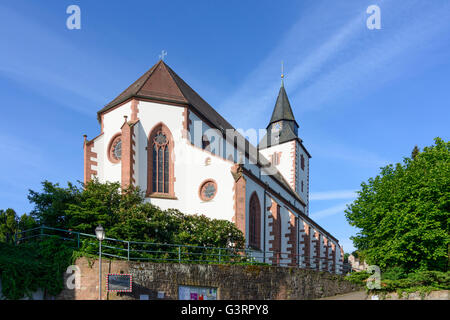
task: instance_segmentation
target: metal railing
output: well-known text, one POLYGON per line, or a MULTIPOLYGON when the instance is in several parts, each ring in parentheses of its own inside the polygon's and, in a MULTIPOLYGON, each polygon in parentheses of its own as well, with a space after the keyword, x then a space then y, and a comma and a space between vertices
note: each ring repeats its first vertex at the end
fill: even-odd
MULTIPOLYGON (((188 263, 233 264, 265 264, 278 266, 303 268, 334 273, 342 273, 342 264, 333 262, 331 254, 327 257, 308 257, 290 252, 261 251, 249 248, 236 248, 230 247, 226 248, 202 246, 130 241, 111 238, 106 237, 102 242, 102 256, 133 261, 167 262, 188 263)), ((38 241, 46 237, 52 237, 71 242, 74 249, 81 249, 85 252, 98 255, 99 243, 95 235, 45 226, 35 228, 16 233, 14 237, 14 243, 18 245, 32 241, 38 241)))

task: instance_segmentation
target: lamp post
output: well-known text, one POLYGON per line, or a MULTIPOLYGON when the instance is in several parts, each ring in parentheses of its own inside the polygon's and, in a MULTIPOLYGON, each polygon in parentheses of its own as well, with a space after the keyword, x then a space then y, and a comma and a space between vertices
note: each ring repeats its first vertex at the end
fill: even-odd
POLYGON ((236 243, 234 241, 233 237, 231 233, 228 234, 227 247, 231 249, 231 258, 232 262, 234 260, 235 250, 236 243))
POLYGON ((101 225, 99 225, 95 230, 96 236, 99 241, 99 300, 101 300, 101 281, 102 277, 101 272, 101 260, 102 262, 101 255, 101 249, 102 241, 104 240, 105 236, 105 231, 101 225))

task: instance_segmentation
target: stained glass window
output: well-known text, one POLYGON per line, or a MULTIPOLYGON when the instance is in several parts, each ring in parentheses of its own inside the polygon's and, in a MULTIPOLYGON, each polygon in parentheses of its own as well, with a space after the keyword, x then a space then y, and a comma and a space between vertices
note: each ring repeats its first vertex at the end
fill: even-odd
POLYGON ((108 154, 108 159, 113 163, 118 163, 121 161, 122 151, 122 145, 121 136, 120 134, 116 134, 112 139, 109 145, 108 154))
POLYGON ((214 198, 214 197, 217 192, 217 186, 215 182, 210 180, 204 183, 203 183, 200 189, 200 198, 204 201, 208 201, 214 198))
POLYGON ((121 151, 122 153, 121 147, 122 143, 121 140, 118 140, 113 149, 113 153, 116 158, 120 160, 121 158, 121 151))
POLYGON ((160 131, 153 137, 153 151, 152 156, 153 160, 152 163, 153 167, 152 172, 152 191, 160 193, 169 193, 170 163, 170 159, 169 140, 164 132, 160 131))

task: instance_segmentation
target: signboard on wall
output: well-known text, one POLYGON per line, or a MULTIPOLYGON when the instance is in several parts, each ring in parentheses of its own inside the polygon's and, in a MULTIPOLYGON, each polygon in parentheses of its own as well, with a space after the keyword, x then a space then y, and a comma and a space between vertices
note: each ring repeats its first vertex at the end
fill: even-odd
POLYGON ((188 286, 180 285, 178 288, 178 299, 181 300, 217 300, 217 288, 210 287, 206 287, 188 286))
POLYGON ((132 275, 130 274, 108 274, 107 277, 107 291, 116 292, 132 292, 132 275))

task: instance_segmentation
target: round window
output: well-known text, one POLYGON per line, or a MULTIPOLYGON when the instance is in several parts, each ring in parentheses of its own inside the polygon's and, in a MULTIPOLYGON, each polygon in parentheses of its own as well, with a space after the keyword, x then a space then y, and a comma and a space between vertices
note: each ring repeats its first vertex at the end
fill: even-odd
POLYGON ((108 157, 111 162, 116 163, 120 162, 122 153, 122 146, 121 135, 119 134, 114 137, 111 139, 108 155, 108 157))
POLYGON ((210 179, 211 180, 207 180, 201 184, 199 192, 199 197, 200 195, 201 200, 206 201, 212 200, 215 196, 217 192, 217 185, 215 181, 210 179))

